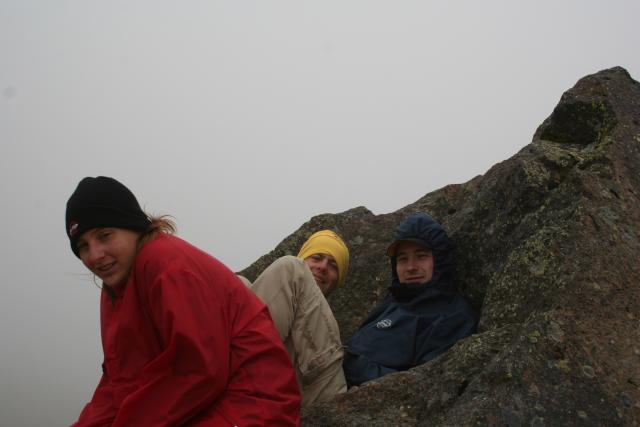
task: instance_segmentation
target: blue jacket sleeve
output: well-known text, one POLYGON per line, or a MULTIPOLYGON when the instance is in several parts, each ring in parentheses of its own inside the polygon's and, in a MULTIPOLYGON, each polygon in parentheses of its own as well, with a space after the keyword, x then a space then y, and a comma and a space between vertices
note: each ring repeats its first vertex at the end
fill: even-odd
POLYGON ((349 387, 362 384, 363 383, 383 376, 390 373, 397 372, 398 370, 380 364, 370 359, 366 355, 351 353, 347 348, 343 362, 343 367, 347 383, 349 387))
POLYGON ((430 329, 430 334, 427 339, 421 341, 416 349, 415 360, 412 366, 416 366, 427 362, 435 358, 444 353, 460 340, 474 333, 476 330, 477 321, 471 312, 464 311, 460 311, 442 320, 440 324, 433 325, 430 329))

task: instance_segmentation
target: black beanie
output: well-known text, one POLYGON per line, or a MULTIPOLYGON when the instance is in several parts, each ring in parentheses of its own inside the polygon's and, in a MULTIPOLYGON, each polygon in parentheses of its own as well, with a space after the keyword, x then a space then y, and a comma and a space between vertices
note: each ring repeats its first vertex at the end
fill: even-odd
POLYGON ((113 178, 100 176, 95 178, 87 177, 81 180, 76 189, 67 202, 65 227, 74 254, 78 257, 77 240, 85 232, 96 227, 110 227, 123 228, 138 231, 146 231, 151 224, 147 216, 142 210, 133 193, 125 186, 113 178))

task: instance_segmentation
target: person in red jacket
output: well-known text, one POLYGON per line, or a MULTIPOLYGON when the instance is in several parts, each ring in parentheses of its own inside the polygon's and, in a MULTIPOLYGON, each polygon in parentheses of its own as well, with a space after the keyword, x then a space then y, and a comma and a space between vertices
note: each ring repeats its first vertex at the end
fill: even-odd
POLYGON ((133 193, 117 180, 106 177, 87 178, 81 181, 67 203, 65 226, 72 250, 88 269, 102 280, 101 311, 101 327, 104 356, 103 375, 90 402, 85 406, 75 426, 251 426, 266 425, 292 426, 300 424, 300 395, 292 365, 266 307, 228 268, 211 256, 173 235, 176 226, 165 217, 150 217, 142 211, 133 193))

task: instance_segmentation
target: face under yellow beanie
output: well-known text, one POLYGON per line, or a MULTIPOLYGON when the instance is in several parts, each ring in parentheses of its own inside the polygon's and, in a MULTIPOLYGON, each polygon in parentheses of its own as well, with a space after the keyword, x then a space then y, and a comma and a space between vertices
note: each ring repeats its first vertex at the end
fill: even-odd
POLYGON ((345 280, 349 264, 349 251, 343 240, 334 232, 330 230, 321 230, 310 236, 308 240, 304 243, 299 252, 298 258, 305 259, 312 255, 320 253, 331 255, 335 260, 338 266, 339 277, 338 282, 338 286, 342 286, 345 280))

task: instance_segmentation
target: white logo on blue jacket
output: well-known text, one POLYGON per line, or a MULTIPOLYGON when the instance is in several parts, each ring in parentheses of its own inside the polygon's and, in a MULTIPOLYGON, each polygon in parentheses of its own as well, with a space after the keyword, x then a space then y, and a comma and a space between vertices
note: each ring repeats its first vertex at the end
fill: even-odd
POLYGON ((392 326, 393 323, 391 319, 384 319, 377 322, 376 327, 379 329, 386 329, 392 326))

